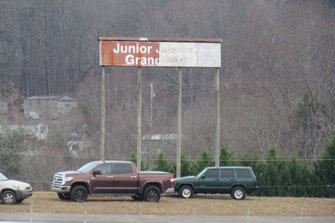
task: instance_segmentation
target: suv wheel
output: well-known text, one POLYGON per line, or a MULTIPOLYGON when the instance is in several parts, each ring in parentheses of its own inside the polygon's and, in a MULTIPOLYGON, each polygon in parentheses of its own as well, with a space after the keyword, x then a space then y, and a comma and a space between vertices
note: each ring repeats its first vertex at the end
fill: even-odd
POLYGON ((194 192, 193 193, 193 189, 190 186, 186 185, 184 186, 183 186, 179 189, 178 193, 179 197, 184 198, 190 198, 192 197, 194 192))
POLYGON ((234 187, 231 193, 231 197, 234 199, 239 200, 243 200, 246 196, 246 192, 244 188, 242 187, 234 187))
POLYGON ((155 186, 149 186, 149 187, 145 189, 144 194, 144 198, 146 201, 153 202, 158 202, 160 200, 161 194, 159 188, 158 188, 155 186))
POLYGON ((1 201, 5 204, 15 204, 17 200, 16 195, 13 191, 9 190, 4 191, 1 195, 1 201))
POLYGON ((75 186, 71 191, 70 196, 72 201, 81 202, 85 201, 87 198, 88 194, 87 189, 83 186, 82 186, 78 185, 80 186, 75 186))

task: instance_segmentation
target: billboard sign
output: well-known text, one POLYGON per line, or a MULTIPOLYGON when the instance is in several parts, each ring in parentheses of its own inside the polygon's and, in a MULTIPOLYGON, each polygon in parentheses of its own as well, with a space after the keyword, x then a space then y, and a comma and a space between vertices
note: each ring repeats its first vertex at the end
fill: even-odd
POLYGON ((104 38, 100 38, 100 66, 119 66, 142 67, 217 67, 221 67, 221 44, 222 40, 214 40, 206 42, 205 40, 195 42, 191 41, 195 39, 183 39, 168 41, 170 40, 159 41, 161 40, 150 40, 141 38, 137 39, 126 39, 104 38))

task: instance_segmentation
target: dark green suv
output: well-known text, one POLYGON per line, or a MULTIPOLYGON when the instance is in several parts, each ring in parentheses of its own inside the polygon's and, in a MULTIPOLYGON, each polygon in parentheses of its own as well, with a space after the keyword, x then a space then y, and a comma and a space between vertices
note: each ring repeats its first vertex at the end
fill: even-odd
POLYGON ((245 198, 247 193, 250 193, 257 190, 256 182, 256 178, 254 173, 251 167, 232 166, 226 167, 208 167, 201 171, 198 175, 194 176, 183 177, 174 179, 172 183, 174 187, 175 192, 178 192, 178 195, 183 198, 189 198, 196 194, 202 193, 207 194, 230 194, 233 199, 241 200, 245 198))

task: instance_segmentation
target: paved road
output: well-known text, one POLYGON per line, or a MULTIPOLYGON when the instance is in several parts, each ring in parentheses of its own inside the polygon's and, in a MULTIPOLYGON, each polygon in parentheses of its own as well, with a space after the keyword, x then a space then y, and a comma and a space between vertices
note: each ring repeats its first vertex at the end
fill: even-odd
POLYGON ((115 214, 111 215, 105 214, 78 214, 56 213, 12 213, 0 212, 0 223, 26 223, 30 222, 47 223, 65 223, 70 222, 77 223, 103 223, 107 222, 116 223, 188 223, 262 223, 335 223, 335 217, 292 217, 262 216, 264 217, 246 216, 168 216, 146 215, 123 215, 115 214))

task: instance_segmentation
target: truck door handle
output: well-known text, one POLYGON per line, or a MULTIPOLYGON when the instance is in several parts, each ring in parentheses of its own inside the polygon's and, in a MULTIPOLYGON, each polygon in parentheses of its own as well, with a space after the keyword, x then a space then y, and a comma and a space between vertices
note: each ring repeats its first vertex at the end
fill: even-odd
POLYGON ((113 176, 107 176, 108 179, 113 179, 113 176))
POLYGON ((130 176, 131 179, 136 179, 138 177, 136 176, 130 176))

